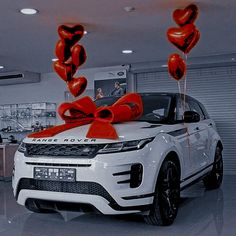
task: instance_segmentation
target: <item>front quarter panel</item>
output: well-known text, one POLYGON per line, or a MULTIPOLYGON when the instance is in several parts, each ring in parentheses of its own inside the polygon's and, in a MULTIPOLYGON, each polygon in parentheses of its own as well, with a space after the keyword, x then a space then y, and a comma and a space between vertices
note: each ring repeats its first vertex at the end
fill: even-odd
POLYGON ((155 183, 153 186, 153 192, 155 189, 156 181, 158 177, 158 174, 160 170, 162 164, 165 159, 170 152, 175 152, 177 155, 179 159, 181 171, 181 177, 182 179, 185 175, 184 166, 184 162, 183 158, 184 156, 184 152, 181 147, 181 146, 177 140, 173 137, 165 133, 159 133, 155 138, 150 146, 150 150, 151 154, 150 154, 152 161, 149 162, 151 167, 154 169, 155 173, 155 183))
POLYGON ((214 125, 210 126, 208 130, 210 139, 209 144, 209 155, 210 163, 213 163, 214 161, 216 147, 219 141, 220 142, 222 143, 221 139, 216 129, 216 127, 214 121, 211 120, 207 122, 209 123, 210 121, 210 123, 214 125))

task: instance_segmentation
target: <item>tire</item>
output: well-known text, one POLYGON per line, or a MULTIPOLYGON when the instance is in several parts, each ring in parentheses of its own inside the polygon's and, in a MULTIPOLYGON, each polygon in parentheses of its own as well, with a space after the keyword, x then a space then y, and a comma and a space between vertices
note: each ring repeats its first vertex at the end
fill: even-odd
POLYGON ((160 170, 158 177, 157 182, 154 199, 152 207, 148 215, 144 217, 145 222, 148 224, 160 226, 167 226, 172 224, 175 219, 177 215, 179 203, 180 195, 180 172, 176 164, 172 161, 167 159, 163 163, 160 170))
POLYGON ((28 199, 25 204, 25 206, 28 210, 33 212, 36 213, 55 213, 56 211, 51 208, 52 209, 48 208, 48 209, 46 208, 42 208, 38 202, 36 200, 28 199))
POLYGON ((209 175, 204 178, 203 181, 206 188, 207 189, 216 189, 220 187, 223 179, 223 165, 222 150, 218 145, 216 148, 214 162, 213 167, 209 175))

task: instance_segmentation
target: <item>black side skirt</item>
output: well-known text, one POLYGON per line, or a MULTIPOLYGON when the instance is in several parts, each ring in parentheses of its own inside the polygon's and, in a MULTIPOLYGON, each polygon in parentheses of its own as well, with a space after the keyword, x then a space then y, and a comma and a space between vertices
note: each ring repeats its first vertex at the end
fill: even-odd
MULTIPOLYGON (((211 164, 205 167, 201 170, 197 172, 194 174, 193 174, 182 180, 181 179, 181 183, 183 183, 197 175, 204 171, 210 167, 213 166, 214 163, 211 164)), ((181 190, 183 190, 188 187, 198 182, 202 179, 208 175, 210 174, 208 173, 207 173, 203 175, 194 180, 188 184, 181 188, 181 190)))

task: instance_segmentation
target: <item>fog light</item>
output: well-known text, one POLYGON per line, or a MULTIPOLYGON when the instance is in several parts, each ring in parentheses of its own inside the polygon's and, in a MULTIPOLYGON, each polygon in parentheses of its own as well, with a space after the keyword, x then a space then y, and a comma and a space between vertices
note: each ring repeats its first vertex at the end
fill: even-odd
POLYGON ((12 171, 12 179, 14 179, 15 173, 15 164, 12 171))
POLYGON ((142 182, 143 174, 143 166, 140 164, 135 164, 131 166, 131 172, 130 187, 132 188, 136 188, 140 186, 142 182))

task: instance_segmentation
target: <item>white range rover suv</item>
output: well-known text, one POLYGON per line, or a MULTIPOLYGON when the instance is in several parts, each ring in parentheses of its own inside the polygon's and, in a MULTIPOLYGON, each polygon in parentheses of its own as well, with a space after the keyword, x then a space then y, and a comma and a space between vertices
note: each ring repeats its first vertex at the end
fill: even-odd
MULTIPOLYGON (((203 179, 206 188, 218 188, 221 184, 223 176, 223 165, 222 154, 223 146, 214 123, 209 117, 203 105, 193 98, 186 96, 184 104, 182 95, 175 93, 145 93, 141 94, 144 110, 142 117, 135 121, 113 124, 119 136, 119 140, 101 139, 88 139, 86 135, 90 125, 85 125, 62 132, 50 138, 25 138, 15 155, 15 164, 13 176, 13 186, 15 198, 19 204, 24 205, 33 212, 48 212, 60 210, 90 211, 95 210, 104 214, 119 214, 142 213, 147 223, 155 225, 170 225, 174 220, 177 214, 180 195, 180 191, 199 180, 203 179)), ((97 107, 111 105, 116 101, 119 97, 106 97, 95 101, 97 107)))

